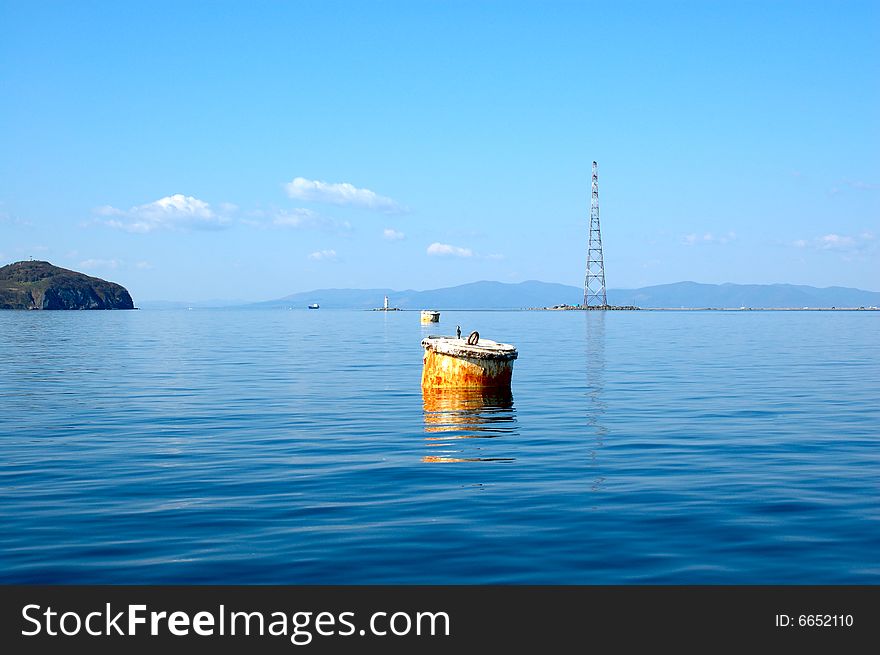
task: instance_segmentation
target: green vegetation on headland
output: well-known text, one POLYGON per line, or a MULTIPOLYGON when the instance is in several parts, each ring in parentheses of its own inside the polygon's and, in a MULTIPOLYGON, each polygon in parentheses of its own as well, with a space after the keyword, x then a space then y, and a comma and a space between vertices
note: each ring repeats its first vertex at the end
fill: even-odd
POLYGON ((44 261, 20 261, 0 268, 0 309, 84 310, 89 309, 134 309, 133 301, 128 291, 121 285, 58 267, 44 261))

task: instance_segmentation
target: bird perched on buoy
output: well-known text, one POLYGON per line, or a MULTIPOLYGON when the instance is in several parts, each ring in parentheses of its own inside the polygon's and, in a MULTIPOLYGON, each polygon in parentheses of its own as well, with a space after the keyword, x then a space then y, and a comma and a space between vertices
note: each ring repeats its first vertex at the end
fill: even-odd
POLYGON ((461 328, 458 324, 456 327, 456 338, 460 339, 461 337, 461 328))

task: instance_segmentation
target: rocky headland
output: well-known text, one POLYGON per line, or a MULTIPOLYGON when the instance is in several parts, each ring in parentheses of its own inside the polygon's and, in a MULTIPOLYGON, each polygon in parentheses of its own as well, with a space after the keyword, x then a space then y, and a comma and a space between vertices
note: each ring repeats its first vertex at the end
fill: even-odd
POLYGON ((133 301, 128 291, 121 285, 55 266, 45 261, 22 261, 0 267, 0 309, 90 310, 111 309, 134 309, 133 301))

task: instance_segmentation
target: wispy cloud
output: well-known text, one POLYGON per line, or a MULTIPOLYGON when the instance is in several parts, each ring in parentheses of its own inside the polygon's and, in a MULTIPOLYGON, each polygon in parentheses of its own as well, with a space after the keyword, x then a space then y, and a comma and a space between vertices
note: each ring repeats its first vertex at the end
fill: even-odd
POLYGON ((857 244, 856 239, 850 236, 834 234, 828 234, 818 238, 818 242, 821 248, 826 249, 850 249, 857 244))
POLYGON ((862 180, 852 180, 846 179, 840 181, 834 186, 830 188, 829 193, 832 195, 837 195, 847 189, 853 189, 859 191, 874 191, 880 189, 880 184, 867 182, 862 180))
POLYGON ((301 177, 297 177, 284 185, 287 194, 292 198, 308 201, 363 208, 390 213, 402 211, 402 207, 395 201, 388 197, 382 196, 369 189, 357 187, 347 182, 337 183, 331 183, 315 180, 311 180, 301 177))
POLYGON ((474 253, 471 249, 437 242, 434 242, 428 246, 426 251, 429 256, 468 258, 474 257, 474 253))
POLYGON ((405 237, 404 233, 395 229, 391 228, 385 228, 383 231, 383 238, 390 241, 401 240, 405 237))
POLYGON ((732 231, 730 231, 725 234, 719 235, 708 232, 701 234, 694 233, 685 235, 681 238, 684 245, 692 246, 700 244, 708 244, 712 243, 717 244, 722 244, 727 243, 735 239, 737 235, 732 231))
POLYGON ((50 252, 50 248, 48 246, 36 244, 31 244, 33 245, 22 247, 16 247, 14 250, 17 256, 26 255, 24 256, 30 257, 36 254, 42 254, 50 252))
POLYGON ((107 205, 96 210, 99 215, 107 218, 102 222, 108 226, 134 233, 147 233, 164 229, 205 229, 212 230, 226 227, 230 222, 231 205, 224 203, 224 209, 219 212, 214 211, 208 203, 195 197, 181 194, 174 194, 149 203, 135 206, 127 210, 123 210, 107 205))
POLYGON ((331 249, 322 250, 313 252, 308 255, 308 260, 319 261, 333 261, 337 259, 337 254, 335 250, 331 249))
POLYGON ((79 267, 84 270, 90 271, 99 270, 115 270, 121 267, 125 263, 121 260, 117 259, 86 259, 86 260, 79 262, 79 267))
POLYGON ((875 236, 871 231, 866 231, 856 236, 846 235, 831 233, 811 239, 799 239, 792 242, 792 245, 798 248, 810 248, 822 250, 850 252, 864 249, 875 244, 875 236))
POLYGON ((296 208, 292 209, 279 211, 272 220, 273 226, 303 229, 318 229, 330 232, 344 233, 351 231, 351 224, 347 221, 343 221, 328 217, 307 208, 296 208))
POLYGON ((290 210, 284 210, 278 213, 271 222, 276 226, 296 227, 298 228, 303 227, 312 226, 318 222, 319 215, 315 212, 311 210, 303 208, 297 208, 290 210))
POLYGON ((143 260, 132 263, 120 258, 89 258, 79 262, 77 266, 78 270, 91 271, 97 271, 136 270, 150 270, 155 267, 149 262, 143 260))
POLYGON ((28 220, 10 214, 6 211, 0 209, 0 224, 8 224, 25 227, 31 227, 33 224, 28 220))

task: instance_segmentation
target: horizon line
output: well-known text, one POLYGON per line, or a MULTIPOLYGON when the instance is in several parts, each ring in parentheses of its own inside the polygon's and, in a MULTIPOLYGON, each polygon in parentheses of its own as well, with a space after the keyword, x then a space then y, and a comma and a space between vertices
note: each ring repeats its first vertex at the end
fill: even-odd
MULTIPOLYGON (((546 282, 541 280, 531 279, 518 282, 503 282, 495 280, 479 280, 446 287, 437 287, 426 289, 396 289, 381 287, 321 287, 293 292, 281 297, 275 297, 261 300, 221 298, 175 300, 163 298, 146 299, 139 302, 152 303, 208 303, 213 302, 237 305, 257 304, 284 301, 287 297, 303 294, 331 291, 378 291, 394 293, 405 293, 409 292, 422 293, 447 289, 453 289, 474 284, 488 283, 515 286, 531 283, 564 286, 581 291, 581 287, 559 282, 546 282)), ((692 284, 715 287, 726 286, 757 286, 766 287, 775 286, 804 287, 823 290, 832 289, 844 289, 870 293, 880 293, 875 290, 837 285, 832 285, 820 287, 814 285, 785 282, 759 283, 746 283, 726 282, 718 283, 698 282, 691 280, 680 280, 680 281, 647 285, 639 287, 611 287, 608 291, 628 292, 665 286, 670 286, 682 284, 692 284)))

